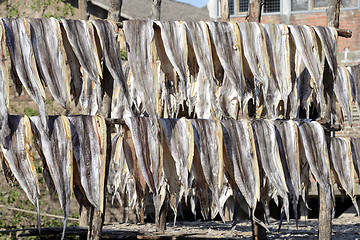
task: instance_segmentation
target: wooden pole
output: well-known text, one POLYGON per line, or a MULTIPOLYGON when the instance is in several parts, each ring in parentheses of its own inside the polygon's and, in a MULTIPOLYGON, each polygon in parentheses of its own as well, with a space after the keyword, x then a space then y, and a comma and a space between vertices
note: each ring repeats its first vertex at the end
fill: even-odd
POLYGON ((79 19, 86 20, 88 19, 87 4, 87 0, 78 0, 79 14, 79 19))
MULTIPOLYGON (((262 1, 260 0, 250 0, 249 3, 249 7, 248 14, 246 18, 248 22, 259 22, 260 24, 261 17, 262 1)), ((266 233, 266 229, 252 219, 251 218, 252 223, 252 227, 253 237, 254 240, 263 240, 267 239, 266 233)), ((263 221, 264 221, 264 210, 261 202, 258 202, 256 208, 255 213, 255 217, 263 221)), ((254 106, 256 109, 256 104, 254 106)))
POLYGON ((110 8, 108 12, 108 19, 114 20, 116 22, 120 22, 121 20, 121 14, 122 0, 110 0, 110 8))
POLYGON ((229 21, 230 19, 229 9, 228 0, 221 0, 221 17, 222 21, 229 21))
POLYGON ((154 20, 160 20, 161 8, 161 0, 153 0, 152 8, 151 13, 151 19, 154 20))

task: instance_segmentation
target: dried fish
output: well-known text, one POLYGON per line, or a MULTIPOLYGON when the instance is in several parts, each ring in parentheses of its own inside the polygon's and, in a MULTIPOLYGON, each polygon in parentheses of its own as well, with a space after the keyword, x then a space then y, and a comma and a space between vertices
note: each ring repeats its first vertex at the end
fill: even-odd
POLYGON ((274 123, 277 141, 279 147, 279 151, 282 162, 283 167, 286 181, 290 194, 292 198, 293 208, 295 215, 295 219, 297 219, 297 209, 300 194, 301 194, 302 185, 301 178, 301 165, 299 147, 299 131, 296 122, 289 120, 284 121, 280 120, 276 120, 274 123))
POLYGON ((43 161, 45 161, 53 184, 54 184, 59 200, 61 206, 64 211, 64 226, 62 236, 64 239, 67 222, 68 215, 69 217, 70 204, 73 185, 73 170, 72 166, 73 160, 72 143, 70 125, 69 120, 63 116, 54 117, 53 115, 48 118, 48 127, 49 131, 48 136, 45 134, 45 130, 42 126, 39 117, 31 117, 32 128, 37 144, 36 144, 38 152, 44 157, 43 161))
POLYGON ((283 202, 282 211, 284 211, 289 220, 289 208, 288 189, 285 178, 284 171, 281 161, 280 156, 279 150, 276 138, 276 134, 274 124, 269 120, 259 119, 253 121, 252 125, 254 133, 257 153, 259 159, 262 167, 270 183, 276 192, 276 194, 281 197, 283 202))
POLYGON ((347 67, 348 72, 349 70, 350 76, 350 80, 352 92, 353 101, 354 101, 357 108, 358 112, 360 112, 360 65, 356 65, 356 66, 347 67))
POLYGON ((348 118, 349 125, 351 126, 352 124, 351 104, 352 98, 350 78, 350 77, 349 73, 346 67, 338 67, 337 73, 337 77, 334 86, 334 91, 335 95, 343 110, 344 111, 345 111, 348 118))
POLYGON ((0 156, 5 163, 8 169, 10 169, 12 173, 26 194, 31 203, 35 205, 37 209, 37 220, 39 232, 40 232, 40 226, 39 187, 34 161, 31 151, 31 140, 32 136, 31 131, 31 126, 29 118, 27 116, 21 117, 22 116, 9 115, 9 119, 8 123, 11 130, 10 134, 5 139, 6 147, 1 146, 1 151, 0 156))
POLYGON ((360 138, 352 138, 350 139, 351 147, 352 156, 354 167, 358 176, 360 176, 360 138))
POLYGON ((355 190, 354 165, 352 157, 352 152, 349 138, 333 137, 331 140, 330 150, 331 154, 331 159, 337 176, 340 182, 341 186, 350 197, 359 216, 359 212, 358 205, 355 198, 355 190))
MULTIPOLYGON (((4 61, 1 61, 0 70, 0 144, 4 147, 6 147, 6 143, 5 138, 9 135, 11 130, 10 129, 8 123, 8 119, 9 111, 8 113, 9 99, 9 79, 7 75, 6 65, 4 61)), ((2 59, 6 58, 5 55, 6 50, 5 47, 5 30, 2 21, 0 21, 0 52, 2 59)))
POLYGON ((85 193, 87 200, 102 213, 103 209, 105 168, 106 144, 106 128, 105 119, 99 116, 79 116, 69 116, 68 118, 70 122, 73 146, 74 157, 75 157, 77 168, 80 174, 81 185, 85 193))
POLYGON ((45 96, 44 88, 38 74, 36 63, 34 55, 30 38, 30 26, 28 20, 19 18, 15 19, 11 19, 3 18, 2 20, 5 27, 6 37, 8 46, 10 50, 11 56, 12 61, 16 70, 17 75, 19 78, 22 84, 27 91, 29 95, 35 102, 38 105, 43 126, 46 128, 47 123, 44 100, 45 96))
POLYGON ((224 215, 223 210, 220 206, 220 195, 219 191, 221 191, 223 183, 224 177, 223 143, 223 136, 221 124, 218 120, 193 119, 189 121, 193 124, 194 130, 194 134, 195 144, 199 153, 201 164, 203 171, 205 179, 212 193, 212 201, 214 209, 212 209, 212 219, 216 216, 213 214, 218 212, 219 211, 221 217, 224 221, 224 215))
POLYGON ((237 186, 240 190, 251 210, 253 217, 255 217, 254 215, 257 202, 260 201, 260 177, 253 133, 250 122, 247 120, 222 120, 221 122, 223 126, 223 134, 226 152, 231 162, 231 169, 233 169, 233 175, 237 186))
POLYGON ((31 30, 31 39, 35 57, 41 78, 44 80, 54 98, 65 109, 69 109, 70 97, 70 81, 66 72, 64 52, 64 48, 59 21, 53 18, 47 19, 29 19, 31 30))
POLYGON ((130 68, 134 78, 133 86, 135 87, 148 115, 151 117, 155 117, 158 112, 159 105, 157 84, 155 81, 153 67, 152 65, 153 57, 152 41, 154 36, 153 21, 149 20, 143 21, 136 20, 132 21, 125 21, 123 28, 128 49, 127 48, 130 68))
POLYGON ((327 209, 331 209, 330 208, 334 199, 332 186, 330 178, 330 165, 324 130, 318 122, 313 121, 311 122, 305 122, 300 124, 299 129, 300 137, 304 152, 304 156, 306 160, 309 164, 310 169, 315 179, 319 184, 325 194, 327 209))

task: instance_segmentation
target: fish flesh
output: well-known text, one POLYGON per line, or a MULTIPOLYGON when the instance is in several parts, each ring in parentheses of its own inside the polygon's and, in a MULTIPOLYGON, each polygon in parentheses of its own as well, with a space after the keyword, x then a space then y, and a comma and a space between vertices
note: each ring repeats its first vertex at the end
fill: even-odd
POLYGON ((10 134, 5 139, 6 148, 1 145, 1 152, 0 156, 19 184, 26 194, 31 203, 35 205, 37 210, 37 221, 39 232, 40 234, 40 216, 39 195, 40 193, 38 180, 33 157, 31 151, 31 142, 32 137, 30 119, 26 116, 9 115, 8 123, 11 130, 10 134))
POLYGON ((283 203, 282 210, 289 220, 289 208, 288 189, 285 178, 284 171, 281 161, 279 150, 276 137, 275 127, 272 121, 264 119, 257 119, 252 122, 252 126, 254 134, 255 139, 255 143, 258 159, 260 160, 260 164, 265 173, 265 175, 269 180, 270 187, 274 189, 277 195, 281 196, 283 203))
MULTIPOLYGON (((8 123, 8 117, 9 113, 8 109, 9 103, 9 79, 7 70, 6 65, 4 61, 1 61, 0 70, 0 144, 4 147, 6 147, 6 143, 5 138, 9 135, 11 130, 10 129, 8 123)), ((6 54, 5 43, 6 39, 5 38, 5 30, 2 21, 0 21, 0 51, 1 57, 2 59, 6 59, 5 54, 6 54)))
POLYGON ((279 147, 279 151, 284 171, 285 177, 291 198, 292 198, 293 208, 295 215, 295 219, 297 219, 297 209, 300 194, 302 189, 301 184, 301 166, 299 146, 299 131, 296 122, 289 120, 276 120, 272 123, 274 123, 277 141, 279 147))
POLYGON ((223 135, 226 153, 231 162, 230 169, 233 169, 233 175, 237 186, 240 190, 251 210, 252 216, 254 217, 257 202, 260 201, 260 174, 256 152, 253 132, 249 121, 244 119, 245 120, 222 120, 221 123, 223 127, 223 135))
POLYGON ((349 138, 333 137, 331 140, 330 148, 331 158, 335 172, 338 178, 342 189, 344 189, 351 199, 359 216, 359 212, 358 205, 355 198, 355 180, 354 175, 355 173, 350 140, 349 138))
POLYGON ((152 41, 154 37, 153 21, 147 20, 142 21, 140 20, 130 20, 124 22, 124 27, 123 27, 127 48, 128 58, 131 72, 133 76, 133 86, 135 87, 148 115, 151 117, 156 117, 159 103, 157 85, 152 64, 153 60, 153 54, 152 41))
POLYGON ((350 78, 352 93, 353 101, 354 101, 357 108, 358 112, 360 112, 360 66, 358 65, 354 66, 348 67, 347 68, 350 74, 350 78))
POLYGON ((337 45, 338 32, 337 32, 336 28, 332 27, 315 26, 313 27, 317 35, 320 39, 322 46, 322 48, 325 53, 326 58, 332 72, 334 78, 336 77, 337 67, 337 61, 336 57, 337 45))
POLYGON ((222 189, 224 177, 224 170, 223 147, 223 137, 222 128, 220 122, 217 120, 195 119, 190 119, 191 122, 194 128, 194 136, 195 144, 199 154, 200 158, 201 166, 203 170, 204 176, 207 183, 212 194, 212 202, 214 205, 215 209, 212 210, 212 218, 215 217, 214 213, 218 211, 222 219, 224 220, 224 214, 220 204, 220 192, 222 189))
POLYGON ((309 164, 310 170, 313 175, 315 179, 319 184, 323 191, 325 195, 327 209, 330 209, 334 200, 333 190, 331 181, 330 176, 330 164, 327 146, 324 131, 322 127, 319 123, 315 121, 300 123, 299 127, 300 139, 304 152, 303 156, 309 164))
POLYGON ((48 127, 49 131, 48 136, 45 134, 45 130, 42 126, 39 117, 35 116, 30 118, 35 139, 37 142, 36 146, 39 153, 43 157, 51 177, 52 183, 55 187, 59 200, 61 206, 64 211, 64 226, 62 235, 62 239, 64 238, 70 207, 70 202, 72 197, 73 179, 73 170, 72 165, 73 163, 72 140, 69 120, 64 116, 48 116, 48 127))
POLYGON ((352 96, 350 79, 350 75, 347 68, 345 67, 340 67, 339 65, 337 72, 337 77, 334 86, 334 92, 337 99, 342 108, 343 111, 345 111, 348 119, 349 125, 352 126, 352 119, 351 106, 352 96))
POLYGON ((105 168, 106 158, 106 128, 105 119, 99 116, 80 115, 78 116, 69 116, 68 118, 70 122, 73 147, 74 156, 80 176, 81 185, 85 193, 87 200, 96 208, 103 213, 105 168))
POLYGON ((30 38, 30 25, 27 19, 18 18, 14 19, 3 18, 2 20, 5 28, 6 37, 8 46, 10 50, 10 55, 16 71, 16 73, 25 89, 29 95, 39 107, 42 123, 45 128, 47 127, 47 123, 44 99, 45 97, 45 91, 41 81, 38 73, 32 45, 30 38))
POLYGON ((31 40, 35 57, 41 78, 44 80, 55 100, 65 109, 69 109, 70 99, 70 81, 66 72, 64 52, 65 52, 59 22, 55 18, 43 19, 29 19, 31 30, 31 40))
POLYGON ((352 137, 351 139, 350 137, 351 149, 353 162, 355 170, 358 176, 360 176, 360 138, 358 138, 352 137))
POLYGON ((97 83, 94 83, 88 76, 86 72, 82 70, 83 79, 82 84, 82 88, 81 93, 79 97, 79 102, 82 109, 82 113, 88 115, 95 115, 99 112, 100 108, 99 101, 98 99, 101 98, 102 94, 101 92, 102 90, 97 83))

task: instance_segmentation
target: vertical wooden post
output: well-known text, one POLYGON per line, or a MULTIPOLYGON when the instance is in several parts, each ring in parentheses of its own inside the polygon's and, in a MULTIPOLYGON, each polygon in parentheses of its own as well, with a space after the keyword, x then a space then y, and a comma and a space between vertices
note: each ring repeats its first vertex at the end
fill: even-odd
POLYGON ((228 21, 230 20, 229 9, 228 0, 221 0, 221 17, 222 21, 228 21))
POLYGON ((87 0, 78 0, 79 14, 79 19, 86 20, 88 19, 87 6, 87 0))
POLYGON ((153 0, 152 8, 151 13, 151 19, 154 20, 160 20, 161 8, 161 0, 153 0))
MULTIPOLYGON (((249 5, 248 14, 246 18, 248 22, 259 22, 259 24, 261 19, 262 1, 260 0, 249 0, 249 5)), ((262 240, 267 239, 266 233, 266 229, 260 225, 252 219, 252 223, 253 239, 256 240, 262 240)), ((264 221, 264 210, 261 202, 258 202, 256 208, 255 213, 255 217, 263 221, 264 221)))
POLYGON ((116 22, 120 22, 121 20, 121 14, 122 0, 110 0, 110 8, 108 12, 108 19, 110 19, 116 22))

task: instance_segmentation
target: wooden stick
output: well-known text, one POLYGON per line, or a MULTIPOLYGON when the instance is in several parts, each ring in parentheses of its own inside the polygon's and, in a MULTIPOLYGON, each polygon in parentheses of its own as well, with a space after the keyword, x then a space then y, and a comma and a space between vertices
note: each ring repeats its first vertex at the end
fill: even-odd
MULTIPOLYGON (((36 215, 38 213, 35 211, 27 210, 14 207, 2 205, 0 205, 0 208, 3 208, 15 211, 22 212, 30 214, 32 214, 36 215)), ((65 217, 56 215, 45 213, 40 213, 41 216, 43 216, 55 218, 60 219, 65 219, 63 218, 65 217)), ((75 218, 68 217, 67 219, 73 221, 79 221, 79 219, 75 218)))

